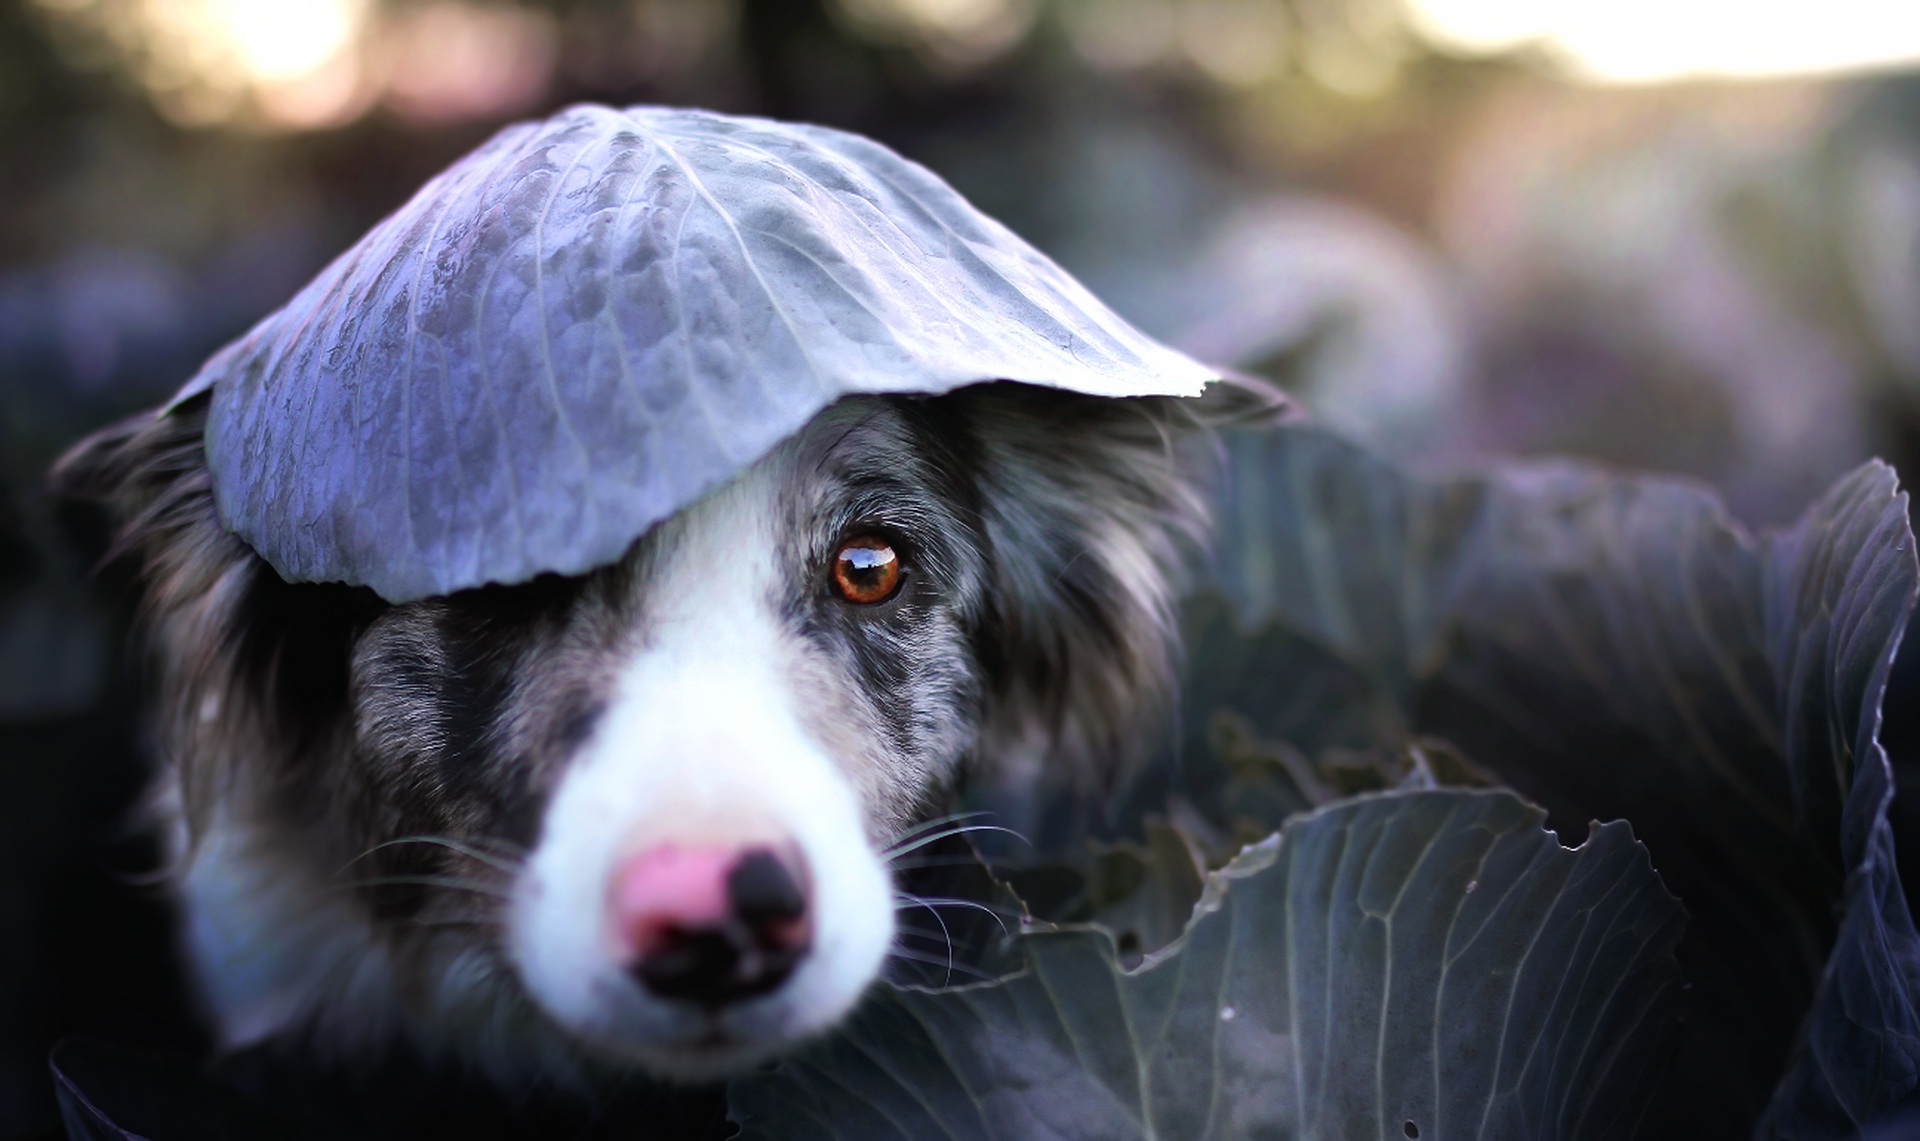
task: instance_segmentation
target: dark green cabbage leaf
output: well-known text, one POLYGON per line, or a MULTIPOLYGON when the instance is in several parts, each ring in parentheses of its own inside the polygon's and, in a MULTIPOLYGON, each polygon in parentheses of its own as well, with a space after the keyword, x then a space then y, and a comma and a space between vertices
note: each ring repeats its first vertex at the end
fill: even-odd
POLYGON ((1138 333, 1050 261, 923 168, 864 138, 828 129, 669 108, 577 106, 544 121, 510 127, 432 181, 254 329, 211 359, 175 402, 212 388, 207 450, 222 518, 288 580, 363 583, 393 602, 549 572, 578 573, 614 560, 646 529, 759 458, 833 400, 851 393, 934 393, 997 377, 1111 396, 1196 394, 1217 374, 1138 333))
POLYGON ((729 1088, 742 1139, 1110 1138, 1519 1137, 1631 1137, 1651 1086, 1679 977, 1671 954, 1686 920, 1623 822, 1597 827, 1576 852, 1543 829, 1544 814, 1505 792, 1388 793, 1346 801, 1300 819, 1211 875, 1185 936, 1132 971, 1122 970, 1105 929, 1060 930, 1022 938, 1030 969, 1002 982, 935 992, 889 987, 822 1045, 729 1088))
POLYGON ((1187 724, 1204 727, 1225 708, 1263 737, 1307 752, 1400 745, 1418 735, 1438 736, 1547 810, 1561 828, 1590 819, 1628 819, 1693 920, 1678 953, 1689 983, 1678 1055, 1651 1117, 1674 1136, 1742 1136, 1823 1137, 1849 1136, 1920 1089, 1920 948, 1894 866, 1888 762, 1876 738, 1888 670, 1916 593, 1916 568, 1904 497, 1888 467, 1870 463, 1840 482, 1789 529, 1755 538, 1731 521, 1711 493, 1686 481, 1629 476, 1569 463, 1516 464, 1446 481, 1413 480, 1323 432, 1292 430, 1235 441, 1215 576, 1228 601, 1197 606, 1187 724))

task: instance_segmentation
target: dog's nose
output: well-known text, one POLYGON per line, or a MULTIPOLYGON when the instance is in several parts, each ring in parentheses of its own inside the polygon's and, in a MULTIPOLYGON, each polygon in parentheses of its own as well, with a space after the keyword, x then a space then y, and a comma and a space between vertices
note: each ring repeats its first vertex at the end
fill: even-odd
POLYGON ((656 996, 716 1007, 765 993, 782 984, 808 950, 811 935, 804 863, 797 851, 762 846, 743 848, 659 844, 632 857, 616 871, 611 895, 612 921, 631 975, 656 996))

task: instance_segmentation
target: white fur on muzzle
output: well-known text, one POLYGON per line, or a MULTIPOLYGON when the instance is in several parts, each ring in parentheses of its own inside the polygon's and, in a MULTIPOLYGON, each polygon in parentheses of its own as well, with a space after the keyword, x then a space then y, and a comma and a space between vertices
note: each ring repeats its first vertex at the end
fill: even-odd
POLYGON ((892 885, 872 840, 855 777, 806 726, 805 647, 779 623, 773 490, 766 474, 754 471, 672 520, 658 561, 650 570, 641 643, 628 656, 607 710, 555 789, 537 844, 515 886, 506 935, 510 957, 536 1003, 569 1033, 658 1074, 694 1081, 736 1071, 837 1023, 876 977, 894 936, 892 885), (810 879, 811 946, 784 982, 766 994, 712 1007, 660 997, 630 976, 609 911, 609 885, 624 860, 658 845, 757 845, 786 845, 798 850, 810 879))

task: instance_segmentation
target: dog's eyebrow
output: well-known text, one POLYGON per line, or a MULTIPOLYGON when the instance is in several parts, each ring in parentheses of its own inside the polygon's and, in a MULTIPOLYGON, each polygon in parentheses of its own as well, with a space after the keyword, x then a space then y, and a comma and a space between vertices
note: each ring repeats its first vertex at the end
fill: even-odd
POLYGON ((882 417, 886 410, 882 407, 874 407, 862 414, 860 418, 848 425, 832 442, 821 449, 816 464, 816 474, 826 474, 828 462, 835 456, 850 437, 866 428, 882 417))
POLYGON ((927 489, 909 481, 885 474, 875 474, 847 480, 847 492, 831 509, 827 516, 834 534, 865 521, 917 530, 929 523, 936 527, 952 524, 952 514, 947 505, 927 489))

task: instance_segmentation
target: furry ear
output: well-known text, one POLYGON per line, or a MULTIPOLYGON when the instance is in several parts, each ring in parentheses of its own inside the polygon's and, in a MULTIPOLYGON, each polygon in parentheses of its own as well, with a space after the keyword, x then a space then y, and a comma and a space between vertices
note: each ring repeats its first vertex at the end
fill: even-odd
POLYGON ((209 520, 212 504, 210 483, 204 458, 205 396, 174 410, 150 410, 137 413, 98 431, 75 444, 55 463, 48 476, 49 491, 60 497, 100 504, 109 510, 119 527, 108 559, 134 555, 152 557, 171 535, 209 520))
POLYGON ((1003 779, 1021 781, 1045 774, 1086 784, 1122 772, 1146 752, 1173 695, 1179 650, 1177 605, 1211 533, 1207 499, 1222 467, 1216 430, 1276 423, 1294 414, 1294 406, 1275 389, 1253 378, 1235 377, 1213 384, 1202 398, 1100 398, 1017 384, 984 384, 941 398, 962 405, 979 465, 977 504, 992 566, 991 612, 979 649, 993 692, 981 744, 983 764, 1003 779))
POLYGON ((100 429, 71 446, 55 463, 49 475, 50 490, 63 497, 113 504, 138 469, 145 467, 143 460, 157 450, 174 450, 186 435, 196 435, 204 426, 204 421, 188 412, 170 417, 161 409, 146 409, 100 429))
POLYGON ((197 834, 224 774, 221 765, 240 755, 298 759, 338 738, 346 704, 348 659, 354 639, 385 606, 365 588, 286 583, 219 520, 204 452, 205 396, 166 411, 141 413, 103 429, 77 444, 57 462, 48 479, 55 494, 102 503, 120 525, 107 559, 132 558, 140 573, 145 640, 160 663, 165 750, 178 773, 182 804, 192 832, 197 834))
POLYGON ((1212 431, 1268 428, 1308 420, 1306 409, 1264 377, 1232 369, 1222 369, 1220 378, 1205 389, 1201 396, 1182 402, 1190 413, 1202 426, 1212 431))

